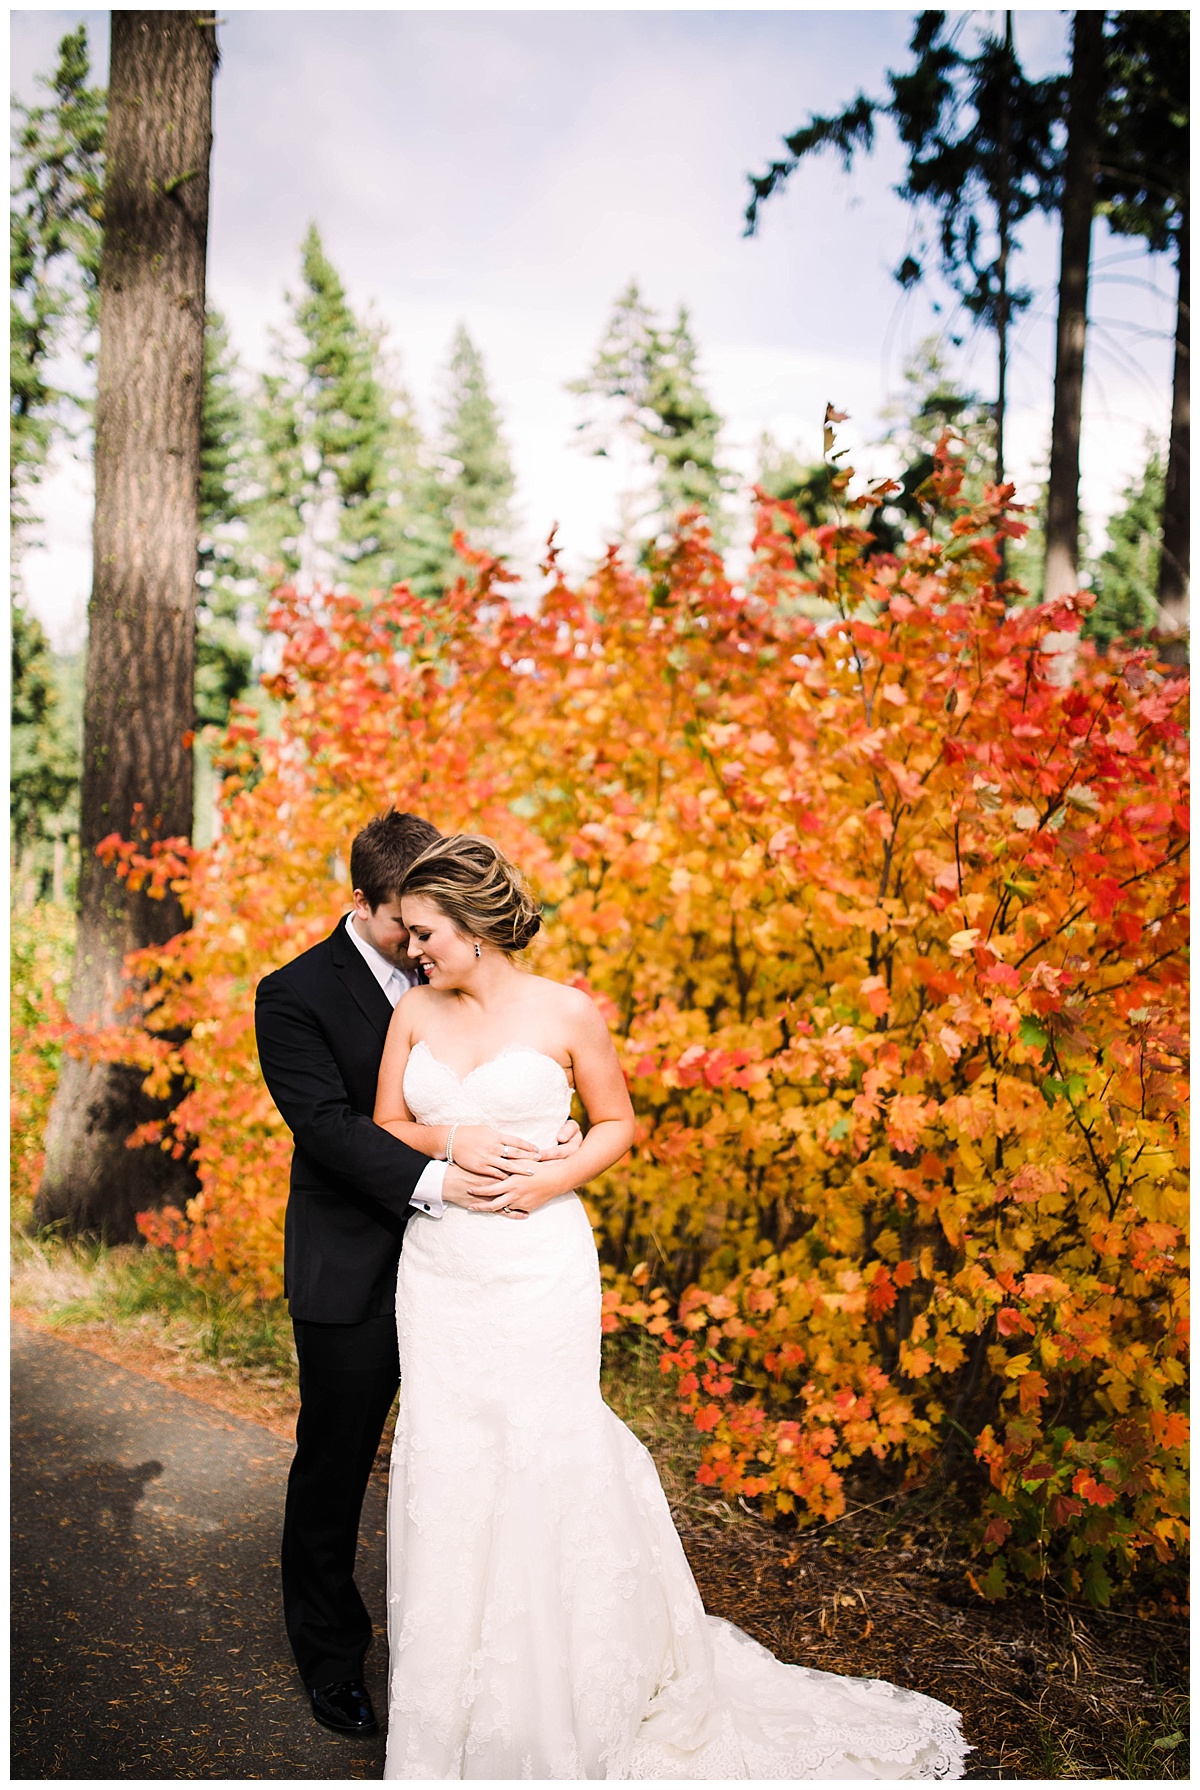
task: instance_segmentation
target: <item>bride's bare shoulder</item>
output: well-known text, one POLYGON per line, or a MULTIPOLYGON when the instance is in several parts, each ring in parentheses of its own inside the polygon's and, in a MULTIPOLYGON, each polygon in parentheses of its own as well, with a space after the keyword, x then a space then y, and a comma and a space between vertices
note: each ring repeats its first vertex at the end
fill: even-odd
POLYGON ((537 981, 539 997, 545 1001, 548 1008, 567 1026, 604 1027, 604 1022, 597 1003, 587 991, 579 987, 539 977, 537 981))
POLYGON ((582 988, 554 979, 531 974, 530 979, 535 986, 539 998, 560 1004, 564 1011, 571 1007, 577 1007, 582 1001, 594 1006, 591 998, 582 988))
POLYGON ((396 1011, 404 1010, 410 1012, 425 1011, 430 1010, 446 997, 422 983, 408 989, 397 1003, 396 1011))
POLYGON ((393 1015, 392 1025, 398 1032, 402 1030, 415 1038, 422 1023, 432 1016, 446 998, 437 991, 424 985, 418 985, 409 989, 397 1003, 393 1015))

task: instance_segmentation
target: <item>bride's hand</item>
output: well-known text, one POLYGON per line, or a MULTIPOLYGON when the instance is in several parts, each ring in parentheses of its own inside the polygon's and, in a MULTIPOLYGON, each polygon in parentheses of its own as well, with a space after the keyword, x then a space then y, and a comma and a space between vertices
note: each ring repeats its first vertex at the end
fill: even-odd
POLYGON ((500 1178, 519 1173, 539 1157, 538 1147, 512 1134, 497 1131, 485 1125, 460 1125, 455 1129, 452 1147, 455 1166, 463 1168, 468 1174, 500 1178))
POLYGON ((505 1215, 513 1218, 526 1217, 551 1200, 570 1190, 571 1182, 564 1174, 561 1163, 551 1161, 537 1164, 518 1180, 515 1191, 509 1195, 503 1210, 505 1215))

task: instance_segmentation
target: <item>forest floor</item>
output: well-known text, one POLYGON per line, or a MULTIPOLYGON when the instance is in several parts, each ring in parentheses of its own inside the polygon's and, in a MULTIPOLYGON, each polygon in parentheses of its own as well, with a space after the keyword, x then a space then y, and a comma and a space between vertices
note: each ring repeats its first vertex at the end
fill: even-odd
MULTIPOLYGON (((652 1349, 620 1343, 606 1351, 605 1396, 654 1454, 707 1609, 740 1625, 783 1659, 824 1671, 882 1678, 935 1696, 961 1710, 972 1752, 966 1774, 975 1779, 1183 1779, 1187 1777, 1187 1619, 1170 1596, 1107 1612, 1035 1598, 988 1604, 971 1589, 961 1543, 962 1515, 948 1501, 896 1497, 850 1509, 842 1518, 803 1530, 773 1528, 748 1509, 703 1492, 694 1479, 699 1439, 664 1391, 652 1349)), ((281 1307, 251 1312, 182 1286, 171 1270, 139 1250, 86 1251, 32 1241, 18 1232, 13 1243, 13 1307, 19 1320, 288 1440, 294 1433, 296 1391, 290 1333, 281 1307)), ((387 1476, 387 1436, 375 1472, 387 1476)))

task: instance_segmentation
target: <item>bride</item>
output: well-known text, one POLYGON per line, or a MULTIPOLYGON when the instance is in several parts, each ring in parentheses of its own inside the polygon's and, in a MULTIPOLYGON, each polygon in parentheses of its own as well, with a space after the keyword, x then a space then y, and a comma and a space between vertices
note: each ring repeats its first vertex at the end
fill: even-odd
POLYGON ((633 1143, 634 1117, 615 1050, 596 1007, 584 992, 531 975, 514 960, 541 922, 521 875, 489 840, 464 834, 436 841, 412 866, 399 893, 411 950, 428 980, 396 1006, 379 1076, 375 1120, 415 1148, 497 1175, 497 1194, 477 1206, 509 1220, 489 1223, 462 1207, 407 1227, 396 1300, 402 1387, 391 1469, 388 1518, 389 1718, 386 1779, 893 1779, 961 1776, 966 1751, 957 1713, 939 1701, 886 1684, 785 1665, 733 1625, 705 1614, 649 1453, 600 1399, 600 1281, 592 1231, 574 1188, 610 1167, 633 1143), (539 1161, 568 1115, 574 1090, 589 1121, 584 1145, 567 1161, 539 1161))

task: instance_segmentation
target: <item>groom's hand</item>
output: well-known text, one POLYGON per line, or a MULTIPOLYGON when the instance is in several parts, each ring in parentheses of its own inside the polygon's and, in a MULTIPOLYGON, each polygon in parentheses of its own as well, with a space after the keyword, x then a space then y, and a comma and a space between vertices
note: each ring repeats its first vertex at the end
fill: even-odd
POLYGON ((583 1134, 575 1119, 568 1119, 557 1135, 556 1145, 540 1151, 540 1161, 550 1161, 568 1158, 576 1153, 582 1145, 583 1134))
POLYGON ((508 1209, 526 1184, 526 1177, 533 1171, 534 1159, 526 1158, 513 1164, 513 1172, 500 1179, 487 1175, 472 1174, 457 1164, 447 1167, 442 1183, 442 1197, 445 1203, 467 1211, 526 1217, 526 1212, 508 1214, 508 1209))

